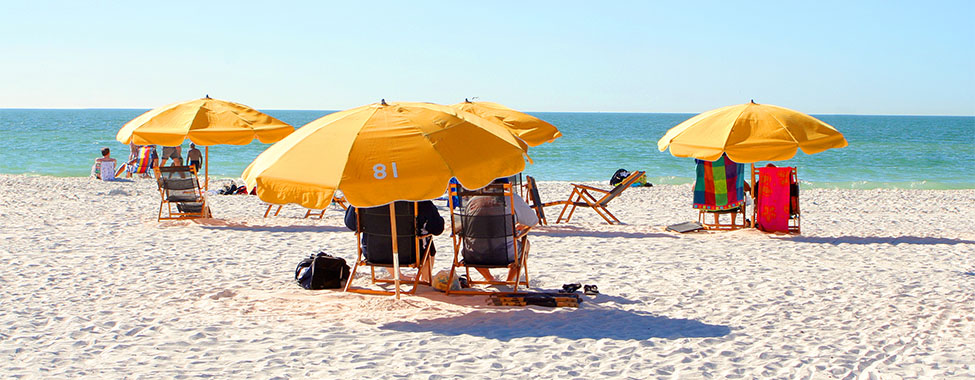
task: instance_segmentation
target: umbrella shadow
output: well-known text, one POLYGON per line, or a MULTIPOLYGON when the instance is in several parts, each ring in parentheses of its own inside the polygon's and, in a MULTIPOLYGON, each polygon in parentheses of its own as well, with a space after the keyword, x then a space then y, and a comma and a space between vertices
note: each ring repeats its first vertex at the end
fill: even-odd
POLYGON ((456 317, 448 317, 408 322, 393 322, 382 325, 380 329, 404 332, 428 332, 450 336, 469 335, 504 341, 509 341, 516 338, 553 336, 570 339, 583 339, 644 340, 654 338, 670 339, 719 337, 728 335, 731 331, 730 326, 708 324, 697 320, 673 318, 635 311, 583 306, 577 309, 558 312, 543 312, 530 309, 508 310, 480 310, 456 317))
POLYGON ((845 244, 859 244, 863 245, 870 244, 889 244, 893 245, 902 244, 915 244, 924 245, 945 244, 949 245, 966 244, 975 244, 975 241, 969 240, 934 237, 901 236, 895 237, 869 237, 849 236, 827 237, 793 236, 795 237, 777 238, 775 239, 790 240, 795 242, 808 243, 830 244, 834 245, 845 244))
POLYGON ((531 229, 530 235, 538 236, 559 237, 587 237, 610 238, 620 237, 621 238, 668 238, 679 239, 679 237, 670 234, 662 233, 648 233, 636 232, 614 231, 598 231, 590 230, 574 226, 542 226, 531 229))

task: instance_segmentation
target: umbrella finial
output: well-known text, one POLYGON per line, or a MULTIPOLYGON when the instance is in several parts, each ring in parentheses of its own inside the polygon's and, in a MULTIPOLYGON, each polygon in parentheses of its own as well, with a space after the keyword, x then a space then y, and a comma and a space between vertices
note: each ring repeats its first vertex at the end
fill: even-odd
POLYGON ((205 99, 211 99, 207 93, 205 96, 205 99))
POLYGON ((467 98, 465 98, 465 103, 473 103, 467 98))
POLYGON ((753 99, 751 100, 751 104, 758 104, 756 103, 755 103, 753 99))
POLYGON ((385 102, 385 99, 381 99, 381 105, 385 106, 389 105, 385 102))

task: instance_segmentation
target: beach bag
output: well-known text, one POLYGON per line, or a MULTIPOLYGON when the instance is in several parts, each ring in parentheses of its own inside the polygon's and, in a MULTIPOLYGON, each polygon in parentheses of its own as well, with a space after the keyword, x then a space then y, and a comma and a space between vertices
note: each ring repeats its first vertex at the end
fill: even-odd
POLYGON ((610 181, 610 186, 616 186, 623 182, 630 174, 626 169, 621 168, 615 172, 610 181))
POLYGON ((307 258, 303 259, 297 266, 295 272, 295 279, 301 287, 312 290, 325 289, 338 289, 344 286, 350 275, 350 268, 344 259, 332 256, 324 252, 320 252, 316 255, 311 255, 307 258))

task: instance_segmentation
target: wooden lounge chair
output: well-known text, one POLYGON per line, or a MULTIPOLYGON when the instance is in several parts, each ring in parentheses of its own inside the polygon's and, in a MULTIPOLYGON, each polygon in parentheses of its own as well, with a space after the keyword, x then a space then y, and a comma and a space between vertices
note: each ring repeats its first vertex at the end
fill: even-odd
MULTIPOLYGON (((357 226, 356 234, 357 240, 357 257, 344 290, 348 292, 387 295, 394 295, 395 291, 356 287, 351 287, 356 272, 360 267, 369 266, 371 284, 388 284, 395 283, 395 279, 377 278, 375 268, 380 267, 389 268, 393 267, 391 225, 388 205, 376 207, 355 209, 357 226), (363 252, 362 245, 363 241, 367 242, 369 253, 363 252)), ((432 261, 431 252, 433 246, 431 234, 418 235, 417 220, 418 206, 416 202, 397 201, 395 205, 396 231, 400 268, 412 268, 417 270, 413 280, 409 281, 413 285, 408 294, 414 294, 419 285, 430 285, 429 281, 420 281, 421 273, 425 271, 429 279, 432 261)))
POLYGON ((534 178, 530 176, 525 176, 525 187, 527 194, 527 198, 530 202, 530 207, 535 211, 541 225, 547 225, 547 220, 544 211, 544 207, 560 205, 564 205, 568 203, 568 201, 558 201, 546 203, 542 202, 539 191, 537 187, 537 184, 534 178))
POLYGON ((454 251, 454 255, 448 280, 449 285, 458 276, 457 269, 462 267, 472 288, 457 290, 447 290, 446 294, 489 294, 497 292, 474 288, 477 285, 507 285, 513 288, 510 292, 518 292, 518 286, 529 287, 527 261, 530 245, 527 237, 530 227, 519 227, 516 223, 513 188, 510 183, 494 184, 478 190, 465 190, 455 184, 450 185, 452 239, 454 251), (496 280, 492 279, 478 280, 471 276, 471 268, 486 270, 497 268, 504 268, 515 275, 513 279, 496 280), (455 207, 453 199, 459 199, 460 204, 455 207))
POLYGON ((768 166, 760 168, 752 168, 753 193, 755 206, 753 212, 753 220, 755 227, 765 231, 774 232, 801 233, 801 214, 799 204, 799 187, 796 167, 780 167, 768 166))
POLYGON ((699 223, 709 230, 733 230, 745 228, 749 226, 746 220, 744 184, 744 178, 745 168, 743 164, 733 162, 727 156, 723 155, 715 162, 696 160, 697 165, 694 192, 693 207, 699 210, 699 223), (722 216, 730 216, 730 221, 724 221, 722 216))
POLYGON ((573 188, 567 200, 561 203, 565 205, 556 222, 561 223, 564 216, 566 223, 570 220, 574 212, 577 207, 586 207, 591 208, 609 224, 619 224, 622 222, 612 214, 606 207, 611 201, 617 197, 645 174, 645 171, 634 171, 619 184, 611 190, 605 190, 585 185, 577 184, 572 184, 573 188), (598 199, 594 196, 594 192, 603 195, 598 199), (567 216, 565 211, 569 211, 567 216))
POLYGON ((195 168, 191 166, 170 166, 154 168, 161 199, 158 220, 209 218, 210 213, 205 196, 200 187, 195 168), (164 210, 168 211, 168 215, 164 216, 164 210), (175 204, 176 210, 172 209, 175 204))

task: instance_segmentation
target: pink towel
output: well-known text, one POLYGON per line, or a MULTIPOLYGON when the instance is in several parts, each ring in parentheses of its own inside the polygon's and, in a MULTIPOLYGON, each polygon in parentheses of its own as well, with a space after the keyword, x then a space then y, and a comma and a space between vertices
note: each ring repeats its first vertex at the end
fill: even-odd
POLYGON ((789 232, 790 204, 790 178, 792 167, 764 167, 759 169, 759 185, 757 201, 757 221, 760 229, 770 232, 789 232))

